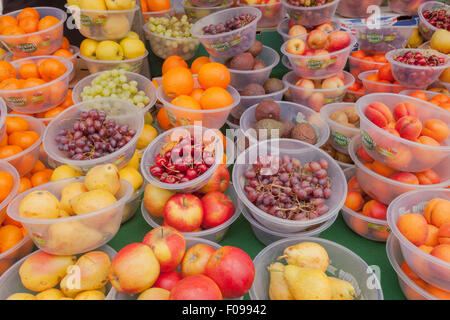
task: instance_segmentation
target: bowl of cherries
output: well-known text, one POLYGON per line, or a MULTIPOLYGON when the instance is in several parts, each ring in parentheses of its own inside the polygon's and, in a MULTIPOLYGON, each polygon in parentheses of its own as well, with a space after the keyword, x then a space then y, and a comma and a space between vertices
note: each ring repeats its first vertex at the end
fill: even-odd
POLYGON ((184 126, 172 129, 163 133, 153 140, 144 153, 141 160, 141 171, 146 181, 160 188, 170 190, 177 192, 195 192, 204 186, 222 161, 223 155, 223 146, 222 141, 213 129, 210 129, 199 126, 184 126))
POLYGON ((419 22, 418 27, 421 34, 425 39, 429 40, 437 29, 444 29, 450 32, 450 6, 445 4, 441 2, 433 1, 427 1, 422 4, 419 8, 418 12, 419 18, 419 22))

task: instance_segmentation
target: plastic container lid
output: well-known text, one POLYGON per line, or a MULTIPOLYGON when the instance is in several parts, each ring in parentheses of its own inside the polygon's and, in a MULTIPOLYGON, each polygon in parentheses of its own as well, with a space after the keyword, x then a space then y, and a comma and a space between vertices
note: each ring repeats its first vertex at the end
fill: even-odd
POLYGON ((193 1, 184 0, 182 4, 185 13, 188 17, 191 22, 195 22, 204 17, 212 13, 230 8, 233 4, 233 1, 229 0, 225 0, 221 1, 218 5, 213 7, 209 6, 202 5, 198 6, 191 3, 193 1))

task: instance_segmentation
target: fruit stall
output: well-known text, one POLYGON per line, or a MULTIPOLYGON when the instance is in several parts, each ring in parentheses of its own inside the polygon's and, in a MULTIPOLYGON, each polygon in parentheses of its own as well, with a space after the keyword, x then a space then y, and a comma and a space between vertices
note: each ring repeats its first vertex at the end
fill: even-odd
POLYGON ((441 1, 407 0, 233 0, 70 0, 64 10, 47 7, 29 7, 0 15, 0 300, 350 300, 450 300, 450 6, 441 1), (70 21, 84 38, 77 47, 63 31, 70 21))

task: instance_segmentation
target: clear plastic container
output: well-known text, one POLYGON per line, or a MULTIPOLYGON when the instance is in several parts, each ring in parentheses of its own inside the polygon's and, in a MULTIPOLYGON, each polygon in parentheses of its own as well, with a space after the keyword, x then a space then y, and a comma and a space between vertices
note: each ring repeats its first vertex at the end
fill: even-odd
POLYGON ((419 9, 422 4, 431 0, 389 0, 389 6, 392 11, 399 14, 404 15, 417 15, 419 9))
POLYGON ((337 13, 342 16, 348 18, 366 18, 374 12, 368 12, 367 10, 369 6, 381 6, 383 0, 368 0, 364 1, 358 0, 340 0, 337 9, 337 13))
POLYGON ((400 93, 400 92, 408 89, 408 87, 399 84, 379 82, 367 79, 367 77, 378 72, 376 69, 372 71, 366 71, 359 74, 358 77, 364 88, 364 95, 374 93, 400 93))
POLYGON ((343 99, 343 102, 355 102, 360 98, 365 95, 365 93, 360 91, 348 90, 347 90, 346 94, 343 99))
POLYGON ((281 59, 281 61, 284 67, 290 70, 292 70, 292 67, 289 60, 287 56, 283 55, 281 59))
POLYGON ((0 95, 5 101, 7 106, 13 110, 22 113, 34 113, 46 111, 60 104, 66 96, 69 85, 69 78, 73 68, 72 62, 68 59, 56 56, 40 56, 36 57, 31 57, 17 60, 12 62, 12 64, 17 71, 21 65, 28 63, 33 63, 39 65, 42 60, 49 59, 54 59, 63 63, 66 68, 66 72, 56 79, 41 85, 25 89, 7 90, 0 90, 0 95))
POLYGON ((409 96, 411 93, 416 92, 418 91, 426 94, 428 100, 432 99, 434 96, 442 94, 439 92, 434 91, 418 90, 410 89, 408 90, 404 90, 399 93, 402 95, 404 95, 409 96))
POLYGON ((276 262, 278 257, 283 255, 283 251, 288 247, 303 242, 313 242, 319 244, 326 250, 330 260, 330 264, 327 270, 327 275, 336 277, 350 282, 355 287, 356 300, 383 300, 383 293, 380 282, 372 268, 360 257, 350 250, 343 246, 334 242, 320 238, 299 236, 299 237, 280 240, 271 244, 262 250, 254 259, 255 271, 255 279, 249 293, 252 300, 269 300, 269 291, 270 275, 267 267, 274 262, 276 262))
MULTIPOLYGON (((152 81, 145 77, 137 73, 130 72, 126 72, 125 75, 128 82, 132 81, 136 81, 138 83, 137 88, 145 92, 146 96, 150 98, 150 102, 144 108, 140 110, 144 113, 150 110, 154 105, 156 101, 156 88, 152 81)), ((85 77, 77 82, 75 86, 72 91, 72 97, 74 104, 82 103, 81 94, 85 86, 91 85, 91 83, 95 78, 101 74, 101 72, 85 77)))
POLYGON ((261 4, 247 4, 247 0, 241 0, 238 2, 238 6, 245 7, 247 6, 256 8, 261 11, 262 15, 257 25, 258 28, 268 28, 277 26, 281 20, 285 17, 285 10, 281 2, 277 1, 278 2, 273 2, 261 4))
POLYGON ((447 10, 447 14, 450 14, 450 6, 444 4, 444 3, 436 1, 427 1, 421 5, 418 10, 419 21, 418 26, 420 34, 425 38, 425 39, 430 40, 435 31, 439 30, 438 29, 432 25, 424 18, 423 13, 425 10, 431 11, 443 9, 447 10))
POLYGON ((359 74, 363 72, 382 69, 381 68, 384 66, 388 64, 389 63, 381 63, 373 61, 369 61, 362 59, 355 58, 350 55, 348 59, 349 59, 349 64, 350 72, 354 77, 357 82, 362 82, 359 78, 359 74))
MULTIPOLYGON (((290 120, 295 124, 297 120, 309 122, 314 128, 318 138, 317 143, 313 145, 319 148, 328 140, 330 134, 330 130, 327 123, 320 114, 304 106, 295 103, 282 101, 275 101, 280 107, 281 113, 280 118, 290 120)), ((253 128, 254 124, 257 122, 255 118, 255 110, 257 106, 256 104, 247 109, 242 115, 240 119, 240 127, 252 145, 257 143, 256 132, 253 128)))
POLYGON ((143 22, 144 24, 148 22, 150 18, 157 18, 167 16, 167 17, 172 16, 175 14, 175 8, 172 7, 172 8, 165 10, 160 11, 156 11, 150 12, 152 11, 144 12, 142 13, 143 17, 143 22))
MULTIPOLYGON (((7 51, 8 52, 3 53, 5 54, 0 55, 0 61, 9 61, 8 58, 9 60, 12 55, 11 53, 7 51)), ((4 49, 3 48, 3 46, 0 46, 0 48, 4 49)))
MULTIPOLYGON (((337 74, 343 70, 345 66, 350 53, 356 42, 353 36, 349 33, 351 37, 351 43, 346 47, 340 50, 324 54, 314 55, 310 56, 306 55, 298 55, 289 53, 286 49, 287 45, 290 40, 285 42, 281 47, 281 52, 288 57, 293 70, 298 76, 309 79, 319 79, 329 77, 337 74)), ((295 38, 302 38, 305 36, 303 35, 295 38)))
MULTIPOLYGON (((342 208, 342 216, 345 222, 350 229, 359 235, 367 239, 375 241, 385 242, 389 236, 390 232, 387 221, 368 217, 362 214, 356 212, 350 209, 344 205, 342 208)), ((355 167, 344 170, 347 181, 356 175, 356 169, 355 167)))
MULTIPOLYGON (((289 26, 290 18, 285 18, 278 24, 277 28, 277 32, 282 36, 283 40, 283 41, 287 41, 292 38, 294 38, 294 36, 290 36, 289 33, 289 26)), ((336 20, 332 20, 331 22, 332 28, 333 26, 333 31, 340 30, 341 26, 340 22, 336 20)), ((305 40, 306 38, 307 34, 306 36, 305 34, 305 40)))
POLYGON ((100 10, 93 10, 81 9, 78 7, 73 7, 72 14, 77 28, 84 37, 99 41, 108 40, 119 40, 125 37, 131 29, 136 12, 139 10, 139 6, 135 6, 135 8, 124 10, 108 10, 104 11, 100 10))
POLYGON ((285 233, 299 232, 329 220, 341 209, 345 201, 347 190, 346 180, 341 168, 338 165, 326 152, 314 146, 297 140, 287 139, 274 139, 267 140, 251 146, 239 155, 233 168, 232 177, 233 185, 240 200, 254 218, 262 225, 274 231, 285 233), (310 161, 316 161, 321 158, 325 159, 329 162, 329 166, 327 170, 333 192, 330 198, 324 201, 329 208, 328 212, 314 219, 302 221, 297 221, 282 219, 271 215, 257 208, 253 203, 249 201, 244 190, 245 180, 244 173, 257 159, 260 155, 276 155, 281 157, 284 155, 300 159, 301 163, 304 164, 310 161))
POLYGON ((282 3, 287 13, 291 19, 297 24, 305 26, 316 26, 324 23, 331 20, 334 16, 339 2, 339 0, 335 0, 324 5, 311 7, 294 6, 290 4, 285 0, 281 0, 282 3))
MULTIPOLYGON (((24 57, 37 56, 50 55, 61 47, 63 35, 63 26, 66 19, 67 15, 64 11, 57 8, 49 7, 35 7, 34 9, 38 12, 41 18, 48 16, 56 17, 59 21, 58 23, 47 29, 22 35, 14 35, 10 36, 4 35, 0 35, 0 40, 12 54, 18 57, 24 57)), ((3 15, 13 16, 15 19, 22 10, 17 10, 3 15)))
POLYGON ((0 172, 6 172, 12 175, 13 177, 13 184, 10 192, 8 196, 1 202, 0 203, 0 221, 3 222, 3 218, 6 213, 6 208, 5 208, 9 203, 16 195, 19 187, 19 183, 20 177, 17 171, 11 164, 4 160, 0 160, 0 172))
POLYGON ((72 62, 73 66, 72 72, 70 73, 69 78, 69 82, 73 80, 76 74, 77 66, 77 59, 80 55, 80 50, 78 47, 71 45, 69 50, 71 51, 73 55, 69 58, 67 59, 70 60, 72 62))
POLYGON ((94 74, 103 71, 117 69, 123 69, 129 72, 140 73, 145 60, 148 55, 147 49, 143 55, 133 59, 129 59, 114 61, 108 61, 88 58, 80 54, 80 58, 85 61, 87 67, 89 71, 89 73, 94 74))
MULTIPOLYGON (((212 128, 219 129, 222 127, 230 113, 240 102, 240 96, 237 90, 229 85, 226 89, 231 95, 233 99, 233 103, 229 106, 223 108, 203 110, 204 109, 197 110, 184 108, 174 105, 169 101, 173 100, 167 96, 164 91, 162 86, 157 87, 157 98, 164 106, 170 121, 173 126, 194 125, 195 122, 202 121, 201 125, 207 128, 212 128)), ((200 86, 195 78, 194 88, 199 88, 200 86)))
POLYGON ((45 130, 43 140, 44 149, 48 156, 52 167, 56 167, 62 164, 66 164, 78 167, 86 173, 92 167, 102 164, 111 163, 116 165, 119 169, 125 166, 131 159, 135 151, 138 138, 143 129, 144 123, 144 118, 141 111, 133 104, 124 100, 112 98, 102 98, 76 104, 60 113, 54 120, 49 123, 45 130), (118 150, 105 156, 99 158, 88 160, 74 160, 70 159, 65 152, 58 149, 58 145, 55 141, 58 132, 62 129, 66 129, 71 128, 72 124, 76 121, 82 111, 88 111, 92 109, 96 109, 107 113, 107 119, 113 119, 119 124, 124 125, 128 125, 130 129, 136 130, 135 136, 124 146, 118 150))
MULTIPOLYGON (((263 46, 261 53, 254 59, 259 59, 263 61, 266 67, 261 69, 255 70, 238 70, 229 68, 230 74, 230 86, 231 86, 240 91, 246 86, 251 83, 255 83, 263 85, 269 77, 271 73, 273 68, 279 64, 280 58, 277 52, 273 49, 267 46, 263 46)), ((211 60, 214 62, 224 63, 227 61, 222 58, 212 58, 211 60)))
POLYGON ((330 129, 330 143, 333 148, 342 153, 348 154, 348 146, 352 138, 356 135, 360 134, 359 128, 352 128, 339 123, 335 121, 330 119, 330 115, 335 112, 343 109, 349 107, 355 107, 356 112, 356 107, 354 103, 335 103, 333 104, 329 104, 325 106, 320 110, 320 114, 327 123, 330 129))
POLYGON ((448 189, 438 189, 418 190, 406 193, 396 198, 389 206, 387 216, 389 226, 393 234, 399 241, 402 254, 410 268, 421 278, 427 282, 446 291, 450 291, 450 263, 431 255, 420 249, 406 238, 399 230, 397 226, 397 222, 400 216, 409 212, 422 214, 426 204, 431 200, 435 198, 441 198, 450 200, 450 190, 448 189))
POLYGON ((8 250, 0 254, 0 277, 4 273, 19 260, 33 251, 34 245, 29 235, 27 235, 18 243, 12 247, 8 250))
POLYGON ((400 84, 406 86, 414 88, 426 88, 431 84, 436 81, 444 70, 450 66, 450 57, 435 50, 413 49, 399 49, 391 51, 386 54, 386 59, 390 62, 393 76, 400 84), (393 60, 396 57, 410 51, 414 53, 418 52, 424 55, 434 55, 445 59, 445 63, 442 65, 433 67, 429 66, 422 66, 410 65, 393 60))
POLYGON ((236 130, 240 128, 240 126, 239 125, 234 123, 233 121, 235 118, 230 114, 231 115, 227 118, 226 123, 228 125, 230 129, 234 129, 236 130))
POLYGON ((138 209, 139 205, 141 201, 141 198, 144 192, 146 185, 147 184, 143 183, 140 189, 139 189, 134 193, 130 199, 125 205, 123 213, 122 221, 121 222, 122 224, 126 222, 132 218, 135 214, 138 209))
POLYGON ((77 177, 50 182, 30 189, 17 195, 7 208, 7 213, 9 217, 21 223, 31 237, 35 245, 42 250, 48 253, 58 255, 67 255, 78 254, 99 248, 113 238, 119 229, 125 205, 131 197, 133 192, 132 184, 121 178, 121 187, 118 193, 115 195, 117 202, 100 210, 80 215, 54 219, 36 219, 23 217, 19 215, 19 207, 23 198, 32 192, 37 191, 48 191, 60 199, 62 189, 66 186, 76 182, 84 182, 85 177, 77 177))
POLYGON ((292 99, 292 101, 306 106, 317 112, 319 112, 322 107, 327 104, 341 102, 345 95, 347 90, 355 81, 354 77, 349 73, 344 71, 344 86, 336 89, 312 89, 296 86, 296 83, 299 77, 293 70, 283 76, 283 81, 288 86, 292 99))
POLYGON ((398 196, 413 190, 424 191, 436 188, 444 188, 450 186, 450 173, 448 169, 448 166, 445 161, 432 169, 440 176, 441 183, 432 185, 417 185, 399 182, 376 173, 365 166, 359 159, 357 155, 357 149, 362 143, 361 136, 356 136, 351 140, 349 147, 349 154, 354 163, 357 170, 356 173, 357 178, 362 190, 372 198, 388 205, 398 196))
POLYGON ((200 40, 208 53, 212 57, 231 57, 248 50, 252 45, 256 36, 256 30, 258 21, 261 19, 261 11, 252 7, 238 7, 224 10, 209 15, 197 21, 193 26, 191 30, 192 35, 200 40), (257 17, 250 23, 240 28, 235 30, 214 35, 207 35, 203 33, 203 27, 212 24, 216 24, 223 23, 227 20, 241 15, 242 14, 249 14, 257 17))
MULTIPOLYGON (((30 257, 35 254, 43 250, 39 250, 27 255, 14 264, 9 270, 0 277, 0 300, 5 300, 11 295, 15 293, 29 293, 34 295, 38 292, 34 292, 24 287, 22 284, 19 273, 20 268, 25 261, 30 257)), ((107 254, 112 262, 112 260, 117 252, 108 245, 104 245, 94 251, 101 251, 107 254)), ((113 296, 117 294, 116 290, 112 287, 109 280, 106 285, 106 296, 105 300, 111 300, 113 296)), ((80 254, 76 257, 78 258, 82 255, 80 254)))
POLYGON ((213 7, 217 6, 224 0, 192 0, 190 1, 193 5, 197 6, 212 7, 213 7))
MULTIPOLYGON (((230 227, 236 219, 240 216, 241 210, 241 204, 232 186, 228 186, 230 187, 224 192, 232 201, 235 207, 234 214, 227 221, 216 227, 195 232, 180 232, 186 237, 194 237, 203 239, 218 243, 223 239, 230 227)), ((142 215, 144 219, 152 228, 156 228, 160 227, 163 223, 163 218, 152 217, 145 208, 144 203, 141 203, 141 209, 142 215)))
POLYGON ((345 172, 346 169, 351 169, 355 168, 355 165, 353 164, 346 163, 341 161, 335 160, 341 168, 345 172))
POLYGON ((32 145, 28 148, 19 153, 9 157, 1 159, 8 162, 13 166, 14 166, 20 176, 23 176, 32 170, 34 166, 39 159, 40 149, 41 142, 43 141, 43 137, 45 128, 44 124, 40 120, 30 116, 20 115, 8 115, 8 117, 19 117, 24 119, 28 122, 29 126, 28 130, 36 132, 39 136, 39 139, 32 145))
POLYGON ((359 24, 354 26, 356 33, 356 39, 360 49, 367 55, 384 54, 389 51, 406 47, 409 39, 416 26, 415 25, 409 26, 402 26, 382 25, 376 29, 370 29, 368 25, 364 24, 359 24))
POLYGON ((3 139, 6 132, 5 120, 6 120, 7 113, 8 111, 5 103, 3 99, 0 99, 0 141, 3 139))
POLYGON ((223 143, 216 143, 214 156, 215 160, 214 164, 205 172, 201 175, 194 179, 184 183, 172 184, 164 183, 150 174, 149 170, 155 163, 155 157, 166 143, 170 142, 170 135, 173 133, 183 133, 183 130, 196 140, 200 142, 206 132, 208 135, 215 136, 220 142, 220 139, 214 131, 214 130, 199 126, 183 126, 166 131, 154 139, 146 149, 141 159, 140 166, 141 172, 145 180, 149 183, 163 189, 171 190, 177 192, 194 192, 202 188, 209 180, 219 165, 223 160, 223 143))
POLYGON ((203 5, 199 6, 193 5, 193 1, 185 0, 182 5, 184 9, 184 11, 188 18, 191 23, 194 23, 200 19, 210 14, 230 8, 233 4, 233 1, 229 0, 221 0, 217 6, 207 6, 203 5))
POLYGON ((372 158, 398 171, 415 172, 420 172, 434 167, 444 162, 448 161, 450 154, 450 136, 445 140, 441 142, 441 146, 432 146, 412 141, 396 136, 377 126, 368 119, 365 115, 366 108, 373 102, 380 102, 385 104, 392 111, 398 103, 408 102, 413 104, 417 107, 419 120, 423 123, 427 120, 432 119, 438 119, 450 126, 450 113, 435 105, 425 101, 411 97, 395 94, 388 94, 384 93, 367 95, 359 99, 356 104, 358 113, 360 117, 360 126, 363 139, 363 144, 365 149, 372 158))

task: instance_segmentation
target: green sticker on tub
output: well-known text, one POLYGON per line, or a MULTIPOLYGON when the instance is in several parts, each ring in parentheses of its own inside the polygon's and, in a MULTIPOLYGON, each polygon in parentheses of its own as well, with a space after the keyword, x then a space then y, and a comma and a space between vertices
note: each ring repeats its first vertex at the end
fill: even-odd
POLYGON ((219 52, 223 52, 229 49, 230 46, 228 42, 216 42, 218 43, 213 43, 210 47, 215 50, 219 52))
POLYGON ((21 43, 23 44, 19 44, 17 47, 19 50, 25 53, 32 53, 36 51, 37 49, 37 48, 36 44, 32 43, 21 43))
POLYGON ((345 147, 349 145, 350 139, 346 136, 341 133, 334 131, 333 133, 332 131, 333 140, 339 145, 345 147))
POLYGON ((394 158, 396 153, 395 153, 392 151, 382 147, 377 146, 377 151, 379 154, 389 158, 394 158))
POLYGON ((41 102, 44 100, 44 97, 41 95, 37 96, 34 96, 30 98, 30 102, 32 103, 41 102))
POLYGON ((237 45, 238 44, 242 41, 242 38, 239 37, 235 39, 230 42, 230 45, 233 46, 237 45))
POLYGON ((80 15, 80 20, 82 25, 85 26, 89 27, 92 26, 92 19, 88 16, 84 15, 80 15))
POLYGON ((384 226, 371 223, 369 223, 367 224, 368 228, 369 228, 377 230, 383 230, 384 226))
POLYGON ((34 242, 36 242, 40 244, 40 245, 44 245, 45 244, 45 240, 43 239, 41 235, 34 233, 30 236, 32 236, 34 242))
POLYGON ((366 39, 369 43, 373 44, 377 44, 382 42, 384 38, 382 34, 372 33, 366 35, 366 39))
POLYGON ((27 104, 27 100, 25 98, 21 97, 6 97, 6 102, 15 106, 20 107, 25 107, 27 104))
POLYGON ((41 47, 45 47, 49 45, 50 45, 50 40, 46 40, 48 41, 44 41, 39 44, 40 47, 43 48, 41 47))
POLYGON ((344 96, 344 93, 343 95, 336 97, 329 97, 324 99, 324 104, 328 104, 337 102, 341 102, 344 96))
MULTIPOLYGON (((311 70, 317 70, 325 68, 335 63, 336 62, 336 58, 332 58, 334 59, 326 60, 327 61, 321 60, 308 60, 305 65, 306 65, 307 68, 311 70)), ((297 63, 295 64, 301 65, 301 62, 294 61, 297 63)))
POLYGON ((370 150, 374 150, 376 146, 375 142, 373 140, 368 133, 364 130, 362 130, 362 140, 363 144, 366 148, 370 150))

